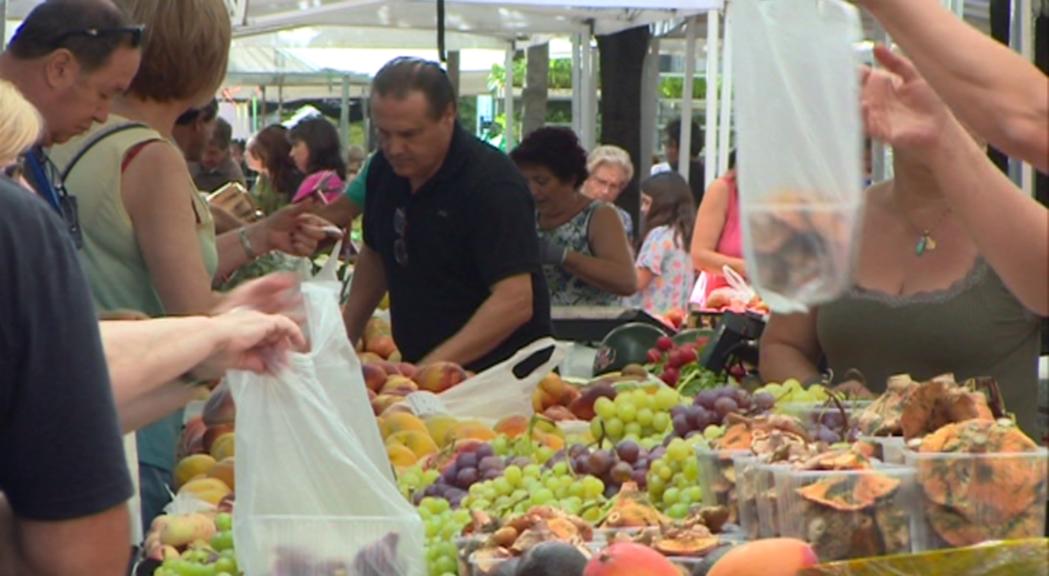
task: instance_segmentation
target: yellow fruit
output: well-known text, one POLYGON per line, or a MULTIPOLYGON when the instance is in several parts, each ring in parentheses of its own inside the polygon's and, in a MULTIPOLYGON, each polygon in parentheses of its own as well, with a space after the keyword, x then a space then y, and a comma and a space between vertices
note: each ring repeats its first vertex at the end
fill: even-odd
POLYGON ((483 441, 493 440, 497 434, 491 428, 476 421, 463 421, 454 426, 450 434, 450 440, 456 440, 471 439, 483 441))
POLYGON ((217 505, 225 496, 232 492, 231 488, 222 481, 216 478, 203 478, 190 481, 179 489, 179 493, 189 493, 206 502, 217 505))
POLYGON ((173 478, 176 490, 195 477, 201 475, 205 475, 216 463, 216 459, 212 456, 208 454, 194 454, 187 457, 178 462, 173 473, 173 478))
POLYGON ((392 412, 385 415, 380 419, 379 424, 382 435, 385 438, 397 432, 414 430, 428 433, 426 424, 417 417, 412 414, 405 412, 392 412))
POLYGON ((212 467, 207 476, 211 478, 219 479, 232 490, 235 491, 235 462, 233 456, 222 460, 212 467))
POLYGON ((388 458, 392 464, 397 467, 404 467, 416 465, 418 459, 414 452, 401 444, 391 442, 387 447, 388 458))
POLYGON ((393 433, 386 440, 388 445, 402 445, 408 448, 419 458, 425 457, 438 451, 438 447, 428 433, 412 430, 393 433))
POLYGON ((445 446, 451 441, 450 433, 454 427, 458 424, 458 420, 453 417, 445 415, 434 415, 426 419, 425 424, 430 435, 437 445, 441 447, 445 446))
POLYGON ((211 455, 216 461, 220 461, 235 456, 235 433, 228 432, 218 437, 213 443, 210 451, 211 455))

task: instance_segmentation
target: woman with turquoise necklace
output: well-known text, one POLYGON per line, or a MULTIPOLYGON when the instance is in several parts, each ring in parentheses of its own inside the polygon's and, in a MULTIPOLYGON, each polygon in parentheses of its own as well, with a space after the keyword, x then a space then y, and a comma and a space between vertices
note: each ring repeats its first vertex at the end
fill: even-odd
POLYGON ((853 287, 838 299, 802 315, 773 315, 762 339, 760 369, 766 381, 817 380, 819 360, 824 357, 837 383, 853 369, 862 373, 869 390, 882 391, 890 374, 907 373, 919 381, 952 372, 960 380, 987 375, 997 379, 1008 410, 1016 415, 1018 424, 1031 438, 1043 438, 1036 416, 1040 318, 1049 313, 1049 219, 1046 209, 1020 191, 988 161, 982 146, 975 142, 908 61, 879 46, 875 55, 890 72, 870 72, 865 79, 863 109, 868 133, 894 146, 894 180, 874 184, 869 190, 853 287))

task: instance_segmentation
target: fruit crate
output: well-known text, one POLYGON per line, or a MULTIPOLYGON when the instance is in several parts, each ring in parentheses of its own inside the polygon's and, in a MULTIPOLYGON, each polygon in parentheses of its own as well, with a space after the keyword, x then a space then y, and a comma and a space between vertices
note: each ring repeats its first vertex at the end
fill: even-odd
POLYGON ((721 450, 713 449, 700 444, 696 449, 699 467, 699 481, 703 496, 703 505, 708 506, 725 506, 730 514, 729 522, 734 524, 738 523, 738 514, 736 498, 736 476, 733 458, 746 456, 751 454, 749 450, 721 450))
POLYGON ((424 548, 424 530, 420 519, 398 519, 379 517, 260 515, 235 519, 235 528, 238 556, 245 574, 264 576, 327 576, 341 569, 350 574, 369 572, 389 576, 406 576, 425 573, 424 557, 420 553, 424 548))
POLYGON ((967 546, 990 540, 1012 540, 1042 537, 1046 529, 1047 469, 1049 458, 1046 447, 1030 452, 995 453, 920 453, 908 450, 904 452, 905 463, 915 469, 919 503, 915 535, 915 548, 920 551, 967 546))
POLYGON ((911 552, 912 548, 912 527, 916 514, 915 471, 909 468, 887 466, 873 469, 841 471, 805 471, 785 469, 774 470, 780 534, 785 537, 797 538, 808 542, 822 561, 833 561, 911 552))

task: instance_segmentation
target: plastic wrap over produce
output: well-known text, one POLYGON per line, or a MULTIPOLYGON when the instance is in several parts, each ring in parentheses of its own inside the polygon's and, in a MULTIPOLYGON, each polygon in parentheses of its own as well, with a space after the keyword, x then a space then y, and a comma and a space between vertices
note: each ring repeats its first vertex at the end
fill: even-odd
POLYGON ((807 310, 811 306, 832 300, 849 287, 864 201, 862 185, 862 131, 859 104, 859 62, 853 46, 862 36, 857 8, 837 0, 736 0, 732 7, 735 30, 733 47, 741 214, 749 279, 773 311, 789 313, 807 310))
POLYGON ((798 576, 932 576, 936 575, 953 576, 1049 576, 1049 539, 1042 538, 988 543, 977 546, 913 554, 872 558, 819 565, 802 571, 798 576))

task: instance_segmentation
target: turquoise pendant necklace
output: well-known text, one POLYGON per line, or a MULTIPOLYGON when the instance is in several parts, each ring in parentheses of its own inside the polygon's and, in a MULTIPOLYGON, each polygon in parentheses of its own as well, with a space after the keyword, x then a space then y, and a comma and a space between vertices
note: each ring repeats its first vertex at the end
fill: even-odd
POLYGON ((948 208, 930 228, 926 228, 919 230, 905 215, 904 219, 907 223, 918 235, 914 250, 916 256, 920 257, 929 252, 936 250, 938 245, 931 232, 936 229, 943 221, 950 212, 948 208))

